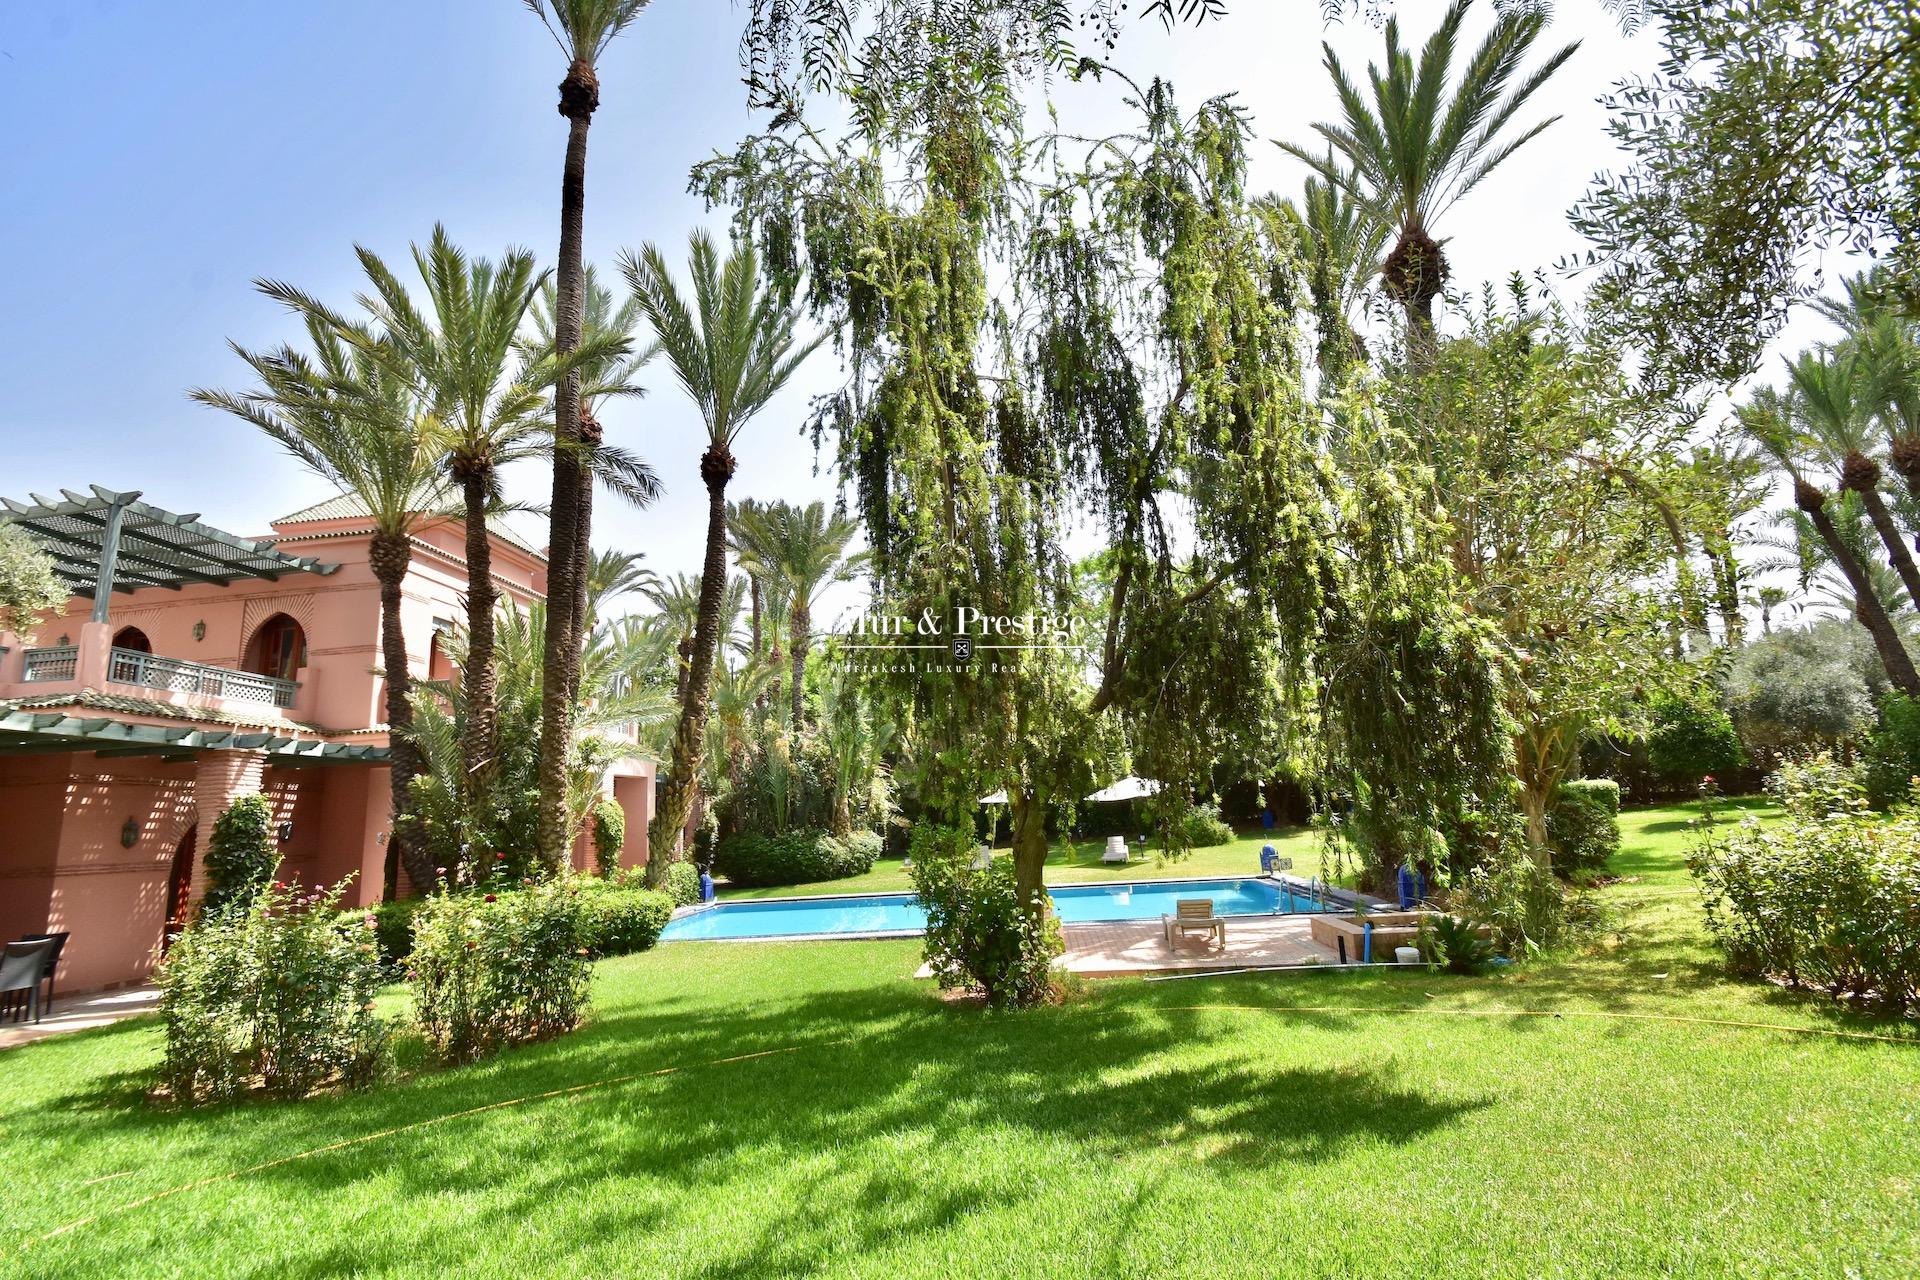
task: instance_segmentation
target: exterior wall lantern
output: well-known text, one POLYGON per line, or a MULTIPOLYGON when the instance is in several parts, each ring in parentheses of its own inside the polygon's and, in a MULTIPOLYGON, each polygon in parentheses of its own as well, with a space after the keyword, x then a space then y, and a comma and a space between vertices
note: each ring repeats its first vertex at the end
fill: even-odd
POLYGON ((124 848, 131 848, 137 843, 140 833, 139 825, 134 818, 129 817, 124 824, 120 833, 120 842, 124 848))
POLYGON ((197 620, 192 628, 192 633, 193 639, 197 642, 203 641, 206 633, 206 625, 204 620, 197 620))
POLYGON ((278 824, 277 831, 278 840, 283 843, 289 841, 293 835, 294 824, 290 821, 283 821, 278 824))

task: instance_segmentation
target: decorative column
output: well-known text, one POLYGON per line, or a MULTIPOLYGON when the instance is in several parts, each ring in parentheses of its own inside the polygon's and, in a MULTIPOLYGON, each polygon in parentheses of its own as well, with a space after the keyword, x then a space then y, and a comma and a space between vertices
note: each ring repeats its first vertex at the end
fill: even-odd
POLYGON ((189 899, 197 903, 206 891, 204 862, 218 818, 240 797, 261 792, 266 760, 264 754, 242 751, 205 751, 197 757, 194 786, 197 826, 197 836, 189 899))

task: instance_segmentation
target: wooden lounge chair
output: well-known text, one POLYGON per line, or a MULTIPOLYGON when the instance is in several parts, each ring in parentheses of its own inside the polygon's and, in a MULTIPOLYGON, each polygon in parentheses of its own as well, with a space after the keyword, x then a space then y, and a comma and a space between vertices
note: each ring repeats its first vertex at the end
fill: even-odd
POLYGON ((1226 920, 1214 915, 1212 899, 1177 899, 1175 915, 1163 915, 1163 928, 1167 945, 1173 947, 1180 936, 1190 933, 1206 933, 1223 948, 1226 942, 1226 920))
POLYGON ((1102 864, 1127 864, 1130 859, 1125 837, 1116 835, 1108 838, 1101 860, 1102 864))

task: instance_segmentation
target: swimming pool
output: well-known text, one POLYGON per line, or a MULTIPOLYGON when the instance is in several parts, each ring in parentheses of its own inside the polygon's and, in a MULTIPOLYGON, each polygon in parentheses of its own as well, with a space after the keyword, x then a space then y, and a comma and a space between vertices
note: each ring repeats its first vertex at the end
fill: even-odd
MULTIPOLYGON (((925 931, 926 916, 913 894, 874 894, 727 902, 677 916, 666 926, 661 940, 713 940, 834 936, 910 935, 925 931)), ((1334 909, 1302 888, 1257 878, 1233 878, 1066 885, 1049 890, 1063 924, 1155 919, 1173 913, 1178 899, 1208 898, 1219 915, 1304 913, 1334 909)))

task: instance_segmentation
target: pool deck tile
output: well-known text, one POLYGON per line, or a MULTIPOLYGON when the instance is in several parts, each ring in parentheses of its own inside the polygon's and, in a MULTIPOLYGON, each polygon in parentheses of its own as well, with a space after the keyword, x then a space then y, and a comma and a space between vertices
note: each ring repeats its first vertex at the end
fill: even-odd
POLYGON ((1257 965, 1337 963, 1336 953, 1311 939, 1309 915, 1228 919, 1226 945, 1217 947, 1210 939, 1186 938, 1169 947, 1160 920, 1068 924, 1062 928, 1066 947, 1064 968, 1087 977, 1106 977, 1155 972, 1238 968, 1257 965))

